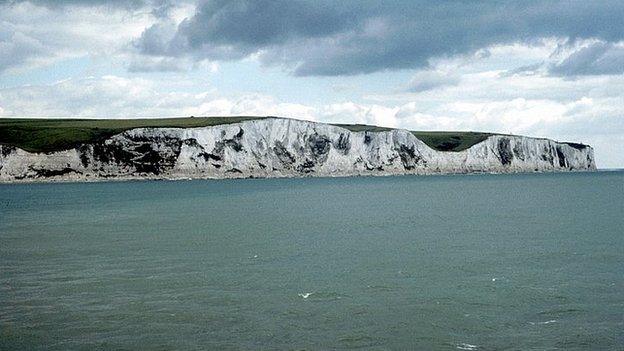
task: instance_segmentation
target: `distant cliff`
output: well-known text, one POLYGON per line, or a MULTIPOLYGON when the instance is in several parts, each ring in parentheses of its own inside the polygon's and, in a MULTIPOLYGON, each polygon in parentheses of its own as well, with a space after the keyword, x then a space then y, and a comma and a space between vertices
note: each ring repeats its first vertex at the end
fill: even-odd
POLYGON ((407 130, 367 131, 353 131, 337 126, 289 119, 269 118, 224 125, 193 128, 139 128, 131 129, 96 142, 84 144, 70 149, 51 152, 28 152, 15 146, 0 145, 0 181, 135 179, 279 177, 375 175, 493 172, 499 173, 520 172, 583 171, 595 169, 593 149, 583 144, 559 143, 551 140, 516 136, 492 135, 462 151, 436 151, 407 130))

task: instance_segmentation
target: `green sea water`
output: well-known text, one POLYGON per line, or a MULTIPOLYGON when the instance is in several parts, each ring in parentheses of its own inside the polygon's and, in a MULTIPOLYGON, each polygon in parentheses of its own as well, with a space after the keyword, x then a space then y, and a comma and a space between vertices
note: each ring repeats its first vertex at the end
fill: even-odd
POLYGON ((316 178, 298 179, 0 185, 0 350, 323 350, 346 349, 389 350, 624 350, 624 172, 357 178, 316 178))

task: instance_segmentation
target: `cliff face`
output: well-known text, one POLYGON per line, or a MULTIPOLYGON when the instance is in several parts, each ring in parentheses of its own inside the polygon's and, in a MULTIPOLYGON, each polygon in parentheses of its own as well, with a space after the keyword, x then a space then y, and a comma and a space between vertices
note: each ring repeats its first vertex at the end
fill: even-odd
POLYGON ((487 172, 527 172, 542 171, 595 170, 595 165, 592 148, 588 146, 555 142, 551 140, 514 136, 492 136, 462 152, 445 152, 433 150, 407 130, 393 130, 385 132, 352 132, 337 126, 287 119, 266 119, 219 126, 183 129, 177 128, 143 128, 133 129, 114 136, 100 143, 83 145, 74 149, 50 153, 30 153, 14 147, 0 145, 0 181, 11 181, 44 179, 57 180, 76 180, 160 178, 225 178, 416 174, 487 172))

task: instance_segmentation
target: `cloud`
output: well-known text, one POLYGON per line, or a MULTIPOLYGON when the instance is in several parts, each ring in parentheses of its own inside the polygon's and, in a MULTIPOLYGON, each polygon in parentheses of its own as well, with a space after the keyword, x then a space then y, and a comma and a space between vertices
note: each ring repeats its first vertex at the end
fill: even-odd
POLYGON ((160 57, 139 56, 137 57, 133 57, 127 68, 128 71, 132 73, 149 72, 180 72, 188 70, 188 67, 192 66, 192 63, 185 62, 188 61, 182 58, 160 57))
POLYGON ((44 43, 37 39, 18 31, 12 24, 2 22, 3 26, 0 27, 0 72, 18 66, 25 61, 33 57, 43 56, 49 54, 49 50, 44 43))
POLYGON ((167 78, 158 79, 126 78, 115 76, 92 77, 66 80, 52 84, 0 89, 0 116, 93 117, 120 118, 138 117, 258 115, 281 116, 335 123, 358 123, 417 130, 464 130, 500 132, 552 138, 558 140, 582 142, 596 146, 596 157, 600 167, 615 167, 624 164, 624 157, 617 147, 605 147, 610 139, 616 144, 624 134, 624 117, 621 106, 624 96, 624 77, 591 77, 579 79, 572 87, 559 77, 519 76, 501 77, 494 73, 469 75, 453 86, 442 87, 436 90, 412 93, 403 101, 373 103, 350 101, 313 105, 281 101, 267 94, 242 94, 235 96, 224 96, 213 90, 197 93, 184 92, 171 86, 167 78), (531 81, 534 86, 544 85, 542 89, 522 95, 524 85, 531 81), (605 86, 604 91, 595 88, 605 86))
POLYGON ((22 70, 37 66, 44 66, 63 59, 89 56, 110 58, 121 53, 132 39, 140 35, 145 27, 151 23, 149 13, 130 13, 124 8, 104 7, 96 9, 84 6, 71 6, 61 9, 36 5, 30 2, 16 2, 9 5, 0 5, 0 74, 8 70, 22 70))
POLYGON ((180 116, 274 115, 279 116, 291 116, 304 119, 314 119, 314 108, 300 104, 279 102, 269 96, 258 94, 248 94, 229 99, 216 96, 211 91, 195 94, 186 92, 170 91, 164 92, 159 88, 166 84, 166 78, 162 81, 137 78, 125 78, 111 75, 100 77, 89 77, 81 79, 69 79, 47 85, 28 86, 0 89, 0 111, 2 116, 21 117, 25 116, 36 117, 88 117, 121 118, 180 116))
MULTIPOLYGON (((140 50, 142 54, 149 55, 165 55, 171 50, 167 47, 168 43, 175 37, 176 26, 174 22, 170 20, 165 20, 154 24, 145 30, 138 39, 133 41, 133 45, 140 50)), ((166 55, 172 57, 172 55, 166 55)))
POLYGON ((456 74, 432 70, 428 70, 426 71, 420 71, 415 74, 409 84, 407 90, 411 92, 421 92, 458 84, 461 78, 456 74))
POLYGON ((543 69, 544 63, 542 62, 538 62, 540 63, 531 64, 518 67, 501 73, 501 77, 507 77, 517 75, 525 75, 529 76, 537 74, 543 69))
POLYGON ((624 43, 610 43, 598 41, 575 51, 563 60, 550 66, 548 70, 550 74, 564 76, 595 75, 607 75, 620 74, 624 73, 624 43))
POLYGON ((568 38, 571 43, 590 37, 600 42, 549 68, 550 75, 619 74, 623 55, 620 41, 624 40, 624 27, 619 24, 624 15, 624 2, 613 0, 589 2, 555 0, 546 2, 530 1, 429 1, 423 0, 386 2, 375 0, 320 1, 297 0, 135 0, 126 1, 82 0, 53 1, 49 0, 0 0, 0 62, 0 72, 22 66, 40 65, 64 58, 106 54, 129 62, 128 67, 132 72, 181 70, 181 65, 174 65, 173 60, 216 61, 239 60, 251 57, 268 66, 278 66, 297 76, 339 76, 403 69, 428 69, 434 59, 474 53, 473 59, 487 59, 490 46, 509 43, 534 43, 543 38, 568 38))
POLYGON ((190 107, 185 110, 192 115, 203 116, 229 116, 234 115, 241 116, 291 116, 295 118, 309 120, 315 120, 315 110, 313 107, 300 104, 279 102, 270 96, 259 94, 249 94, 234 99, 220 98, 208 100, 195 107, 190 107))
POLYGON ((338 2, 332 1, 240 0, 226 1, 200 1, 194 15, 179 23, 173 32, 153 31, 134 43, 139 52, 148 55, 180 57, 187 56, 200 59, 223 60, 236 60, 256 54, 265 65, 284 65, 296 75, 348 75, 394 69, 426 67, 431 58, 474 52, 495 44, 518 42, 531 42, 542 37, 559 37, 572 39, 595 38, 610 42, 624 40, 624 26, 620 25, 624 12, 624 2, 613 0, 595 2, 565 1, 538 2, 496 1, 406 1, 384 2, 371 0, 338 2))
POLYGON ((90 7, 95 6, 118 7, 129 9, 135 9, 147 5, 151 1, 139 0, 0 0, 0 5, 16 5, 22 3, 30 3, 39 6, 44 6, 50 8, 58 8, 70 6, 81 6, 90 7))
POLYGON ((320 108, 317 112, 319 120, 326 122, 353 124, 365 124, 389 127, 398 127, 396 115, 398 108, 385 106, 376 104, 360 104, 352 102, 345 102, 326 105, 320 108))
POLYGON ((137 78, 131 79, 114 76, 104 76, 102 77, 89 77, 81 79, 70 79, 47 85, 39 85, 10 88, 0 90, 0 105, 5 116, 29 116, 54 117, 69 116, 118 118, 123 117, 154 116, 179 116, 185 106, 196 104, 201 100, 192 94, 175 92, 165 93, 157 91, 157 82, 137 78))

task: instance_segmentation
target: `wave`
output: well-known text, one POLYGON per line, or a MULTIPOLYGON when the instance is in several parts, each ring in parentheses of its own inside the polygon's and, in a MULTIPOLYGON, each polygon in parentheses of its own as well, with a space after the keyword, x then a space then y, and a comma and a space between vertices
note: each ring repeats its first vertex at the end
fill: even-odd
POLYGON ((331 301, 338 300, 344 298, 350 298, 349 295, 342 294, 335 292, 303 292, 298 294, 298 296, 305 300, 316 301, 331 301))
POLYGON ((475 345, 470 344, 466 343, 461 343, 457 345, 456 344, 456 348, 462 350, 477 350, 477 346, 475 345))
POLYGON ((532 322, 528 322, 532 325, 537 325, 535 324, 541 325, 545 325, 555 323, 558 321, 556 320, 547 320, 549 321, 537 322, 538 323, 532 322))

